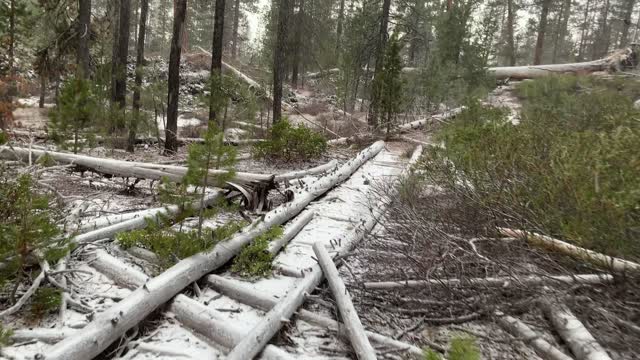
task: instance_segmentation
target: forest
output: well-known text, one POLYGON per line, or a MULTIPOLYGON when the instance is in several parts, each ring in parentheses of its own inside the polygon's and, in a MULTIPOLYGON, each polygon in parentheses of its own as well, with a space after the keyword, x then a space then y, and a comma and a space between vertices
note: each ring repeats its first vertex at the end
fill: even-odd
POLYGON ((640 5, 631 0, 0 0, 0 359, 73 360, 102 359, 319 359, 462 360, 501 359, 583 360, 640 359, 640 5))

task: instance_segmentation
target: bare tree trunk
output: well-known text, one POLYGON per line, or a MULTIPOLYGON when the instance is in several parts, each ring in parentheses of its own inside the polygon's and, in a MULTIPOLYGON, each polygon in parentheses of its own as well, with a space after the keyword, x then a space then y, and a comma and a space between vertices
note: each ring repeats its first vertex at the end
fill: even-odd
POLYGON ((342 38, 344 18, 344 14, 345 0, 340 0, 340 5, 337 24, 336 31, 336 55, 337 63, 339 64, 341 56, 342 38))
MULTIPOLYGON (((212 49, 211 78, 212 79, 211 86, 220 86, 220 77, 222 73, 222 63, 223 41, 224 24, 225 0, 216 0, 215 5, 214 27, 212 49)), ((214 106, 215 100, 213 94, 214 90, 212 87, 209 108, 209 126, 218 124, 218 117, 217 110, 214 106)))
POLYGON ((624 13, 623 25, 621 35, 619 46, 621 49, 627 45, 629 34, 629 30, 631 23, 631 18, 633 10, 635 4, 635 0, 626 0, 625 4, 624 13))
POLYGON ((77 53, 78 73, 79 77, 85 79, 90 76, 90 57, 89 48, 91 17, 91 0, 79 0, 78 30, 78 44, 77 53))
POLYGON ((44 108, 46 92, 46 87, 47 81, 46 76, 41 74, 40 77, 40 93, 39 104, 39 108, 44 108))
POLYGON ((237 59, 238 44, 239 36, 238 32, 239 28, 240 14, 240 10, 241 0, 235 0, 234 9, 233 27, 232 40, 232 58, 237 59))
POLYGON ((554 46, 553 50, 552 63, 557 63, 557 59, 558 53, 561 47, 564 47, 567 30, 568 22, 571 15, 571 10, 572 0, 565 0, 562 10, 561 17, 561 22, 559 28, 556 32, 554 39, 554 46))
POLYGON ((587 31, 588 27, 587 23, 591 2, 591 0, 587 0, 585 8, 583 20, 582 25, 581 35, 579 49, 578 53, 578 57, 580 60, 584 60, 584 52, 585 48, 587 31))
POLYGON ((273 124, 277 123, 282 118, 283 77, 284 78, 286 58, 286 47, 288 27, 288 21, 287 16, 290 4, 290 0, 279 0, 278 24, 275 51, 274 55, 273 76, 273 124))
POLYGON ((177 132, 178 105, 180 76, 179 71, 182 46, 182 40, 187 3, 187 0, 175 0, 175 7, 173 31, 169 64, 168 79, 167 121, 167 125, 165 131, 165 155, 169 155, 175 153, 178 147, 177 132))
POLYGON ((508 58, 510 66, 516 66, 516 53, 514 37, 514 22, 515 12, 513 8, 514 7, 513 0, 507 0, 507 32, 508 58))
POLYGON ((537 65, 541 64, 544 48, 545 32, 546 34, 548 12, 551 4, 551 0, 543 0, 539 24, 538 31, 537 39, 535 49, 533 65, 537 65))
POLYGON ((9 71, 10 83, 9 87, 8 92, 10 99, 15 96, 17 91, 15 78, 16 74, 15 67, 15 39, 16 35, 15 14, 15 0, 10 0, 9 28, 9 47, 8 51, 9 59, 9 71))
POLYGON ((109 2, 109 6, 111 7, 109 15, 111 18, 112 43, 111 72, 111 102, 114 103, 116 102, 116 82, 118 71, 118 62, 119 28, 119 16, 120 0, 114 0, 113 3, 109 2))
POLYGON ((303 45, 302 36, 304 24, 305 11, 304 8, 305 4, 304 0, 298 0, 299 4, 298 12, 296 18, 295 45, 295 51, 293 61, 293 66, 291 83, 295 89, 298 85, 299 71, 301 63, 301 53, 303 50, 303 45))
POLYGON ((133 153, 135 144, 137 129, 139 123, 140 113, 140 106, 142 81, 144 62, 144 53, 146 30, 146 25, 149 5, 147 0, 140 0, 140 18, 138 23, 139 27, 137 42, 136 70, 135 73, 135 84, 133 96, 133 112, 131 122, 129 128, 129 136, 127 150, 133 153))
MULTIPOLYGON (((383 69, 384 57, 386 46, 388 39, 388 26, 391 0, 384 0, 383 3, 382 13, 377 46, 376 53, 374 76, 376 80, 381 76, 383 69)), ((374 81, 371 93, 370 105, 367 119, 370 126, 378 126, 379 110, 379 99, 380 95, 376 85, 377 81, 374 81)))
POLYGON ((117 64, 115 88, 115 102, 117 102, 121 110, 125 110, 126 102, 127 62, 128 52, 129 36, 130 24, 131 0, 120 0, 120 4, 118 28, 117 64))

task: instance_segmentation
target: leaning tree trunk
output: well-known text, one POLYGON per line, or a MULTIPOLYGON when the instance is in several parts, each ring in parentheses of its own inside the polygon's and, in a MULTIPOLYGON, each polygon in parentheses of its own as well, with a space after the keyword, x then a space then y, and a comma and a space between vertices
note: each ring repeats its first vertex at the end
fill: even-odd
POLYGON ((541 13, 539 22, 537 38, 535 48, 534 59, 533 64, 537 65, 541 64, 544 48, 545 32, 546 34, 548 12, 551 4, 551 0, 543 0, 542 5, 541 13))
POLYGON ((135 145, 137 129, 139 124, 140 116, 140 108, 142 80, 144 63, 144 53, 146 29, 146 25, 149 3, 148 5, 149 0, 141 0, 140 7, 141 7, 139 23, 139 28, 137 42, 136 70, 135 73, 135 84, 133 96, 133 113, 129 128, 129 134, 127 150, 133 153, 135 145))
POLYGON ((78 40, 77 57, 79 78, 87 79, 90 75, 90 63, 89 44, 91 29, 90 30, 91 20, 91 0, 79 0, 79 4, 78 29, 77 28, 78 36, 78 40))
MULTIPOLYGON (((311 202, 351 176, 354 172, 383 149, 385 142, 378 142, 363 151, 336 171, 320 179, 308 187, 308 191, 301 190, 292 202, 286 203, 266 214, 263 219, 256 222, 228 240, 217 245, 210 251, 198 254, 181 261, 155 278, 151 279, 124 299, 102 313, 95 315, 94 319, 84 328, 81 334, 64 340, 48 349, 46 359, 51 360, 79 360, 92 358, 98 355, 131 328, 137 325, 150 314, 192 283, 226 263, 246 245, 275 226, 281 225, 298 214, 311 202)), ((186 5, 186 1, 179 0, 180 5, 186 5)), ((174 30, 180 31, 180 26, 175 26, 174 30)), ((184 7, 177 12, 184 14, 184 7)))
POLYGON ((174 3, 175 14, 174 12, 174 22, 168 73, 168 89, 167 112, 167 122, 165 132, 165 155, 170 155, 175 153, 178 149, 177 128, 179 90, 180 75, 179 71, 182 48, 182 40, 187 4, 187 0, 176 0, 174 3))
POLYGON ((218 120, 217 109, 215 105, 217 99, 214 99, 214 86, 221 86, 220 78, 222 73, 222 63, 223 41, 225 4, 225 0, 215 0, 215 10, 214 25, 212 49, 211 72, 210 71, 211 83, 209 107, 209 126, 216 125, 222 128, 222 127, 218 120))
POLYGON ((276 44, 274 51, 273 76, 273 112, 272 116, 274 124, 281 120, 282 114, 283 81, 285 72, 286 46, 288 30, 288 21, 287 17, 289 6, 289 0, 279 0, 278 22, 276 44))

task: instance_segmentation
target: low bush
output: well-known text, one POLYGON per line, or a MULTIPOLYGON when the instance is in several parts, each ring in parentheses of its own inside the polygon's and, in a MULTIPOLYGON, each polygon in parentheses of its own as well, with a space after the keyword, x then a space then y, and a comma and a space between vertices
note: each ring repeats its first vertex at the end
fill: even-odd
POLYGON ((438 136, 447 148, 432 149, 423 166, 433 181, 447 189, 460 193, 493 217, 498 225, 517 227, 544 233, 613 255, 637 258, 640 254, 640 160, 636 148, 640 141, 640 111, 634 109, 630 95, 640 95, 638 85, 572 77, 550 77, 523 83, 517 90, 523 101, 522 120, 517 126, 509 122, 504 110, 471 103, 466 110, 447 125, 438 136))
POLYGON ((31 300, 31 316, 35 319, 41 319, 46 315, 57 310, 61 304, 62 300, 62 292, 57 289, 49 287, 42 287, 37 290, 31 300))
MULTIPOLYGON (((447 358, 450 360, 481 360, 481 354, 474 338, 469 336, 456 336, 451 341, 447 358)), ((425 350, 424 359, 427 360, 439 360, 443 359, 441 355, 434 351, 429 349, 430 350, 425 350)))
POLYGON ((256 144, 253 149, 254 156, 259 158, 276 159, 280 159, 286 161, 305 160, 317 157, 321 155, 326 151, 327 143, 326 138, 322 135, 302 125, 295 126, 290 123, 286 119, 282 119, 272 127, 267 140, 256 144))
POLYGON ((281 226, 270 228, 269 231, 255 239, 250 245, 245 246, 241 252, 234 260, 232 267, 232 271, 246 277, 265 277, 270 275, 272 268, 273 255, 267 251, 271 241, 280 237, 284 234, 281 226))

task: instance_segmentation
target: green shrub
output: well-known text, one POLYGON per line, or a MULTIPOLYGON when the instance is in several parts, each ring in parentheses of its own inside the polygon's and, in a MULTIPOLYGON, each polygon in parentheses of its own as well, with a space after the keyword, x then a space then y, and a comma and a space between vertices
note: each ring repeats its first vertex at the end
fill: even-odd
MULTIPOLYGON (((481 354, 474 338, 467 336, 456 336, 451 341, 447 358, 450 360, 481 360, 481 354)), ((424 349, 424 360, 442 360, 443 358, 440 354, 430 349, 424 349)))
POLYGON ((264 234, 255 239, 252 243, 244 247, 240 254, 234 260, 232 267, 232 271, 238 273, 242 276, 251 277, 265 277, 270 275, 272 268, 273 255, 268 252, 267 250, 271 241, 280 237, 284 234, 282 227, 278 226, 272 228, 264 234))
POLYGON ((0 145, 3 145, 6 144, 9 140, 8 134, 3 131, 0 131, 0 145))
POLYGON ((640 159, 637 154, 637 146, 640 142, 640 111, 634 109, 631 100, 621 94, 630 94, 637 90, 621 87, 615 83, 569 77, 552 77, 521 84, 518 91, 523 100, 521 124, 514 125, 506 120, 506 111, 473 103, 459 116, 445 127, 438 137, 446 144, 446 149, 434 149, 424 164, 432 174, 434 180, 449 189, 466 192, 466 197, 494 216, 498 224, 524 228, 569 240, 581 245, 613 255, 637 258, 640 254, 640 233, 637 226, 640 222, 640 159))
POLYGON ((268 140, 255 145, 253 149, 254 156, 259 158, 280 159, 287 161, 298 160, 304 160, 317 157, 323 154, 326 150, 327 145, 326 138, 322 135, 302 125, 294 126, 285 119, 282 119, 271 128, 268 140))
POLYGON ((13 335, 13 331, 10 329, 5 329, 3 325, 0 322, 0 349, 1 349, 5 346, 9 345, 11 342, 11 338, 13 335))
POLYGON ((41 287, 36 291, 31 300, 31 314, 35 319, 39 319, 52 312, 57 310, 61 304, 62 298, 62 294, 60 290, 54 288, 48 287, 41 287))

